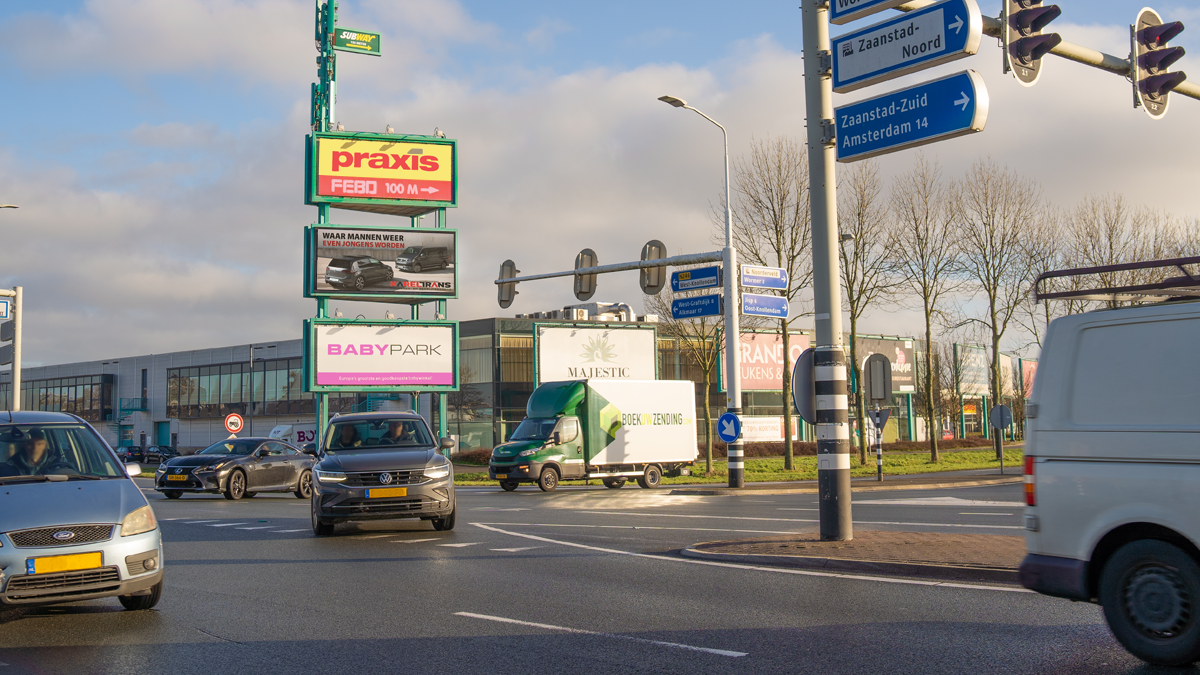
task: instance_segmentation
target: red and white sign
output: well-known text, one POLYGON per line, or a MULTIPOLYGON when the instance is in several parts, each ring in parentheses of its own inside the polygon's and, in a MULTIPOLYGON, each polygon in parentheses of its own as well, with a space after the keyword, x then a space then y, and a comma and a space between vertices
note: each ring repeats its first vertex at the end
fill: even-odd
MULTIPOLYGON (((763 333, 742 333, 740 337, 741 358, 740 362, 742 391, 781 391, 785 368, 783 353, 783 340, 781 334, 763 333)), ((790 363, 793 367, 799 356, 809 345, 808 335, 792 333, 789 337, 790 363)), ((725 388, 724 376, 722 372, 722 388, 725 388)))
MULTIPOLYGON (((783 416, 765 417, 750 416, 743 417, 742 434, 742 441, 747 442, 780 442, 784 441, 783 432, 783 416)), ((792 431, 791 435, 793 440, 798 440, 799 418, 793 414, 792 421, 792 431)))
POLYGON ((447 144, 389 141, 318 138, 316 142, 317 174, 316 194, 322 196, 449 202, 453 200, 453 146, 447 144))
POLYGON ((230 413, 225 419, 225 428, 231 433, 235 434, 241 431, 244 426, 244 421, 241 415, 234 413, 230 413))

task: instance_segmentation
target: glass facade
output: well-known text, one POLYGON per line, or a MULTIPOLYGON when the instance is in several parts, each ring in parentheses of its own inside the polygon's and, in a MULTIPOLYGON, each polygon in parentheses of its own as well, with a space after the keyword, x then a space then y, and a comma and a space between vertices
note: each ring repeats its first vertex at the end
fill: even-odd
MULTIPOLYGON (((246 415, 282 415, 315 414, 315 395, 303 392, 302 359, 294 358, 167 369, 167 417, 183 419, 196 418, 222 418, 231 413, 246 415)), ((336 412, 351 412, 358 401, 358 394, 332 394, 330 398, 331 411, 336 412)))
MULTIPOLYGON (((21 405, 22 410, 64 412, 75 414, 90 422, 100 422, 110 419, 113 414, 113 386, 116 376, 109 374, 89 376, 23 381, 21 385, 22 394, 21 405)), ((11 408, 12 383, 0 384, 0 411, 11 408)))

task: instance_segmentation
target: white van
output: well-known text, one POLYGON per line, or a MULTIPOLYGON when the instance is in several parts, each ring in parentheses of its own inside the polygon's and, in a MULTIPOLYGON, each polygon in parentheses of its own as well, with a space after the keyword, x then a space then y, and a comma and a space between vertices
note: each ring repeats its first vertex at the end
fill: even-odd
MULTIPOLYGON (((1071 297, 1151 300, 1154 304, 1093 311, 1053 320, 1041 353, 1039 369, 1027 412, 1028 423, 1025 453, 1027 555, 1020 569, 1021 583, 1027 588, 1050 595, 1099 603, 1114 635, 1129 652, 1150 663, 1180 665, 1200 660, 1200 321, 1200 276, 1093 291, 1038 293, 1037 299, 1071 297)), ((1142 269, 1153 280, 1154 269, 1200 265, 1200 258, 1049 273, 1048 278, 1142 269)))

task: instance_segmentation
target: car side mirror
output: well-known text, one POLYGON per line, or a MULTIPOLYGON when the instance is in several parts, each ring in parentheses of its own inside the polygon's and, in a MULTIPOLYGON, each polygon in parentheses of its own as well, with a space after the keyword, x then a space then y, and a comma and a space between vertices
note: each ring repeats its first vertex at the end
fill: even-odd
POLYGON ((270 450, 265 448, 261 448, 255 451, 255 457, 265 457, 270 455, 270 450))
POLYGON ((312 455, 313 457, 317 456, 317 450, 315 444, 310 443, 303 446, 301 450, 304 454, 312 455))
POLYGON ((441 438, 439 446, 441 450, 452 450, 455 446, 455 442, 453 438, 447 436, 441 438))
POLYGON ((131 478, 139 476, 142 472, 140 464, 135 462, 131 462, 124 465, 128 474, 131 478))

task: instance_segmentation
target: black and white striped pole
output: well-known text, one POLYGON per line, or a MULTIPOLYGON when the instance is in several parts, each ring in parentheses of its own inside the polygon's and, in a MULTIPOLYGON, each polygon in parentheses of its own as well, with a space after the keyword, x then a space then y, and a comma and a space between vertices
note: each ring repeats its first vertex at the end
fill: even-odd
POLYGON ((850 460, 846 359, 842 346, 842 333, 836 202, 836 138, 832 98, 832 57, 829 30, 829 0, 802 0, 803 46, 813 253, 813 281, 815 324, 815 346, 813 361, 818 470, 820 536, 822 540, 850 540, 853 536, 851 515, 850 460))

